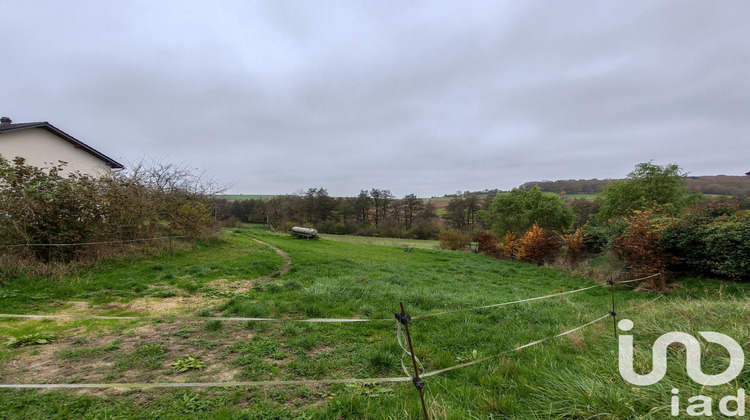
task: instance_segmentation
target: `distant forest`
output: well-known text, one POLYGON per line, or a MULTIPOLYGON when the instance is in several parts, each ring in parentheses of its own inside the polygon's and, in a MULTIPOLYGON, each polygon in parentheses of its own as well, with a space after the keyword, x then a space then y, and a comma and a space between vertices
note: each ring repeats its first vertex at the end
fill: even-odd
MULTIPOLYGON (((715 176, 707 176, 685 177, 686 190, 705 194, 735 196, 750 196, 750 176, 732 176, 719 175, 715 176)), ((607 184, 616 180, 610 179, 598 180, 600 179, 574 180, 541 181, 528 182, 521 185, 520 189, 527 190, 531 189, 534 185, 538 185, 541 190, 547 192, 574 194, 599 194, 607 184)))

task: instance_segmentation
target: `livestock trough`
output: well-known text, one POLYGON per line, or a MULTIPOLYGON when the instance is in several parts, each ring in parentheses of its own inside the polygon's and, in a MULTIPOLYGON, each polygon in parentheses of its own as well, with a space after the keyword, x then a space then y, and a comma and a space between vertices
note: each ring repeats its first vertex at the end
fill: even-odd
POLYGON ((292 236, 299 238, 310 239, 314 239, 318 237, 318 233, 316 229, 300 227, 296 226, 292 227, 290 232, 292 236))

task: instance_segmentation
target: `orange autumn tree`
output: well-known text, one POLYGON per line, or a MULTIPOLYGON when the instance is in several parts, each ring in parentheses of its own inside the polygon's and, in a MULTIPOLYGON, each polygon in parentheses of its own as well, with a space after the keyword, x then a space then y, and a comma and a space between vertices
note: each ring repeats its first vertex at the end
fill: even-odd
POLYGON ((553 261, 557 255, 561 247, 560 239, 553 233, 542 228, 535 223, 522 236, 516 237, 509 233, 505 235, 502 248, 505 255, 510 256, 516 259, 527 262, 541 264, 553 261))
POLYGON ((566 246, 566 252, 565 257, 568 264, 575 265, 580 261, 582 254, 584 242, 583 226, 570 233, 561 235, 562 238, 566 246))
POLYGON ((662 231, 668 224, 669 220, 656 214, 652 209, 644 211, 637 211, 627 219, 628 225, 626 232, 621 236, 615 239, 613 248, 616 254, 626 262, 634 272, 646 275, 665 271, 671 263, 676 262, 676 258, 663 250, 660 246, 662 231))

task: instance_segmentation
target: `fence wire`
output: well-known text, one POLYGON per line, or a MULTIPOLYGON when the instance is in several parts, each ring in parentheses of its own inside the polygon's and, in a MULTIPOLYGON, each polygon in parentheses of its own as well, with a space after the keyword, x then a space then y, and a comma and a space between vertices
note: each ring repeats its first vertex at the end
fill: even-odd
MULTIPOLYGON (((404 382, 413 381, 411 376, 404 366, 404 371, 407 377, 363 378, 341 379, 301 380, 259 381, 202 382, 188 383, 92 383, 70 384, 0 384, 0 388, 13 389, 71 389, 94 388, 140 388, 144 389, 151 388, 188 388, 211 387, 278 386, 303 385, 328 384, 371 383, 404 382)), ((516 351, 539 344, 551 339, 569 334, 593 324, 609 316, 609 314, 565 332, 520 346, 510 351, 516 351)), ((450 371, 466 367, 492 359, 508 352, 502 353, 443 369, 429 372, 419 376, 424 377, 435 376, 450 371)), ((401 342, 399 333, 399 343, 404 351, 408 353, 401 342)))
POLYGON ((577 293, 602 286, 598 284, 570 291, 563 292, 542 296, 506 302, 481 306, 445 311, 435 313, 420 315, 412 317, 412 320, 422 319, 442 315, 467 311, 471 311, 491 308, 505 306, 527 302, 546 299, 570 294, 577 293))
MULTIPOLYGON (((290 322, 313 323, 345 323, 368 322, 387 322, 394 321, 394 318, 304 318, 300 319, 255 317, 209 317, 187 316, 182 317, 172 316, 109 316, 87 315, 70 315, 62 314, 48 315, 26 314, 0 314, 0 318, 50 319, 83 320, 119 320, 146 321, 150 320, 169 321, 212 321, 245 322, 249 321, 258 322, 290 322)), ((449 314, 493 308, 552 298, 581 292, 603 286, 599 284, 564 292, 512 301, 474 307, 458 309, 413 316, 412 320, 422 319, 449 314)), ((661 274, 657 273, 651 276, 627 281, 629 282, 645 280, 661 274)))
POLYGON ((645 280, 653 278, 662 275, 662 273, 657 273, 652 275, 640 278, 628 280, 626 281, 618 281, 614 283, 617 285, 622 284, 626 284, 645 280))
MULTIPOLYGON (((312 385, 331 384, 380 383, 395 383, 412 381, 412 377, 403 361, 403 357, 412 355, 404 346, 402 337, 401 324, 393 319, 322 318, 298 319, 227 317, 165 317, 103 316, 46 315, 0 314, 0 318, 57 319, 102 320, 168 320, 239 321, 298 322, 332 323, 389 321, 397 324, 397 341, 402 350, 401 365, 406 377, 360 378, 339 379, 258 381, 196 382, 188 383, 171 382, 157 383, 91 383, 69 384, 0 384, 0 389, 83 389, 122 388, 129 389, 174 388, 235 387, 312 385)), ((434 376, 474 365, 514 352, 538 345, 552 339, 568 335, 608 318, 612 314, 607 314, 579 326, 558 334, 540 339, 517 347, 511 350, 441 369, 420 374, 421 378, 434 376)), ((412 317, 412 320, 459 312, 497 307, 550 298, 589 290, 601 285, 596 285, 565 292, 514 301, 476 307, 442 312, 412 317)), ((631 311, 650 304, 666 296, 662 295, 647 302, 621 310, 621 312, 631 311)), ((644 280, 660 274, 632 280, 627 282, 644 280)), ((420 369, 424 370, 422 363, 417 359, 420 369)))
POLYGON ((371 318, 314 318, 296 319, 274 318, 232 317, 200 317, 196 316, 180 317, 165 316, 161 317, 157 316, 107 316, 85 315, 43 315, 21 314, 0 314, 0 318, 48 319, 85 320, 122 320, 145 321, 216 321, 239 322, 255 321, 260 322, 290 322, 313 323, 346 323, 369 322, 394 322, 394 318, 369 319, 371 318))
MULTIPOLYGON (((395 383, 412 381, 412 377, 402 362, 402 367, 407 377, 401 377, 331 379, 309 380, 252 381, 203 382, 187 383, 91 383, 69 384, 0 384, 0 389, 70 389, 111 388, 141 389, 156 388, 193 388, 216 387, 284 386, 333 384, 374 383, 395 383)), ((496 358, 504 355, 540 344, 552 339, 565 336, 601 321, 611 316, 607 314, 567 331, 519 346, 511 350, 438 370, 430 371, 419 376, 423 378, 439 375, 447 372, 464 368, 496 358)), ((634 310, 652 303, 665 296, 661 295, 655 299, 623 310, 622 312, 634 310)), ((410 355, 403 345, 399 328, 397 332, 397 339, 402 350, 410 355)), ((420 367, 424 369, 420 362, 420 367)))
MULTIPOLYGON (((420 375, 420 377, 428 377, 474 365, 480 363, 530 347, 558 337, 565 336, 601 321, 611 316, 611 314, 606 314, 589 322, 559 334, 531 342, 517 347, 511 350, 478 359, 450 367, 426 373, 420 375)), ((664 294, 658 297, 645 303, 624 309, 621 312, 631 311, 650 304, 664 297, 664 294)))

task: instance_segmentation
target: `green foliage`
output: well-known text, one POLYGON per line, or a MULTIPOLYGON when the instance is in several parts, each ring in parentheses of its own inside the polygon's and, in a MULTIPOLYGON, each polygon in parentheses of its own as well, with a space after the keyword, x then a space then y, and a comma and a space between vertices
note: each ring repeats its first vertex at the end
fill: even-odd
POLYGON ((33 334, 16 337, 9 339, 5 344, 10 347, 19 347, 33 345, 38 345, 49 344, 55 339, 55 335, 53 334, 43 332, 39 332, 33 334))
POLYGON ((674 220, 672 224, 665 229, 661 242, 663 248, 680 258, 683 264, 696 271, 735 278, 750 278, 750 218, 750 212, 738 210, 736 203, 710 203, 689 208, 683 217, 674 220))
POLYGON ((471 237, 467 234, 455 229, 449 229, 441 232, 439 237, 440 243, 440 248, 448 250, 461 250, 465 249, 467 245, 471 244, 471 237))
MULTIPOLYGON (((209 238, 215 235, 216 225, 211 218, 207 200, 196 186, 190 183, 190 175, 182 169, 165 165, 149 168, 138 166, 129 173, 114 173, 110 176, 97 178, 74 172, 65 177, 61 175, 65 164, 61 163, 48 169, 41 169, 26 164, 22 157, 10 162, 0 157, 0 245, 25 244, 60 244, 119 241, 174 235, 191 236, 197 238, 209 238)), ((0 248, 1 253, 21 259, 30 255, 42 262, 58 261, 66 263, 76 260, 94 259, 101 253, 108 253, 117 248, 111 244, 98 247, 50 247, 0 248)))
POLYGON ((592 224, 587 224, 581 227, 583 234, 583 251, 591 253, 599 253, 612 248, 615 238, 624 234, 628 224, 624 219, 615 219, 603 226, 592 224))
POLYGON ((170 365, 178 372, 182 373, 192 369, 199 370, 206 367, 206 363, 200 361, 198 356, 189 355, 180 358, 170 365))
POLYGON ((711 255, 711 259, 705 258, 712 273, 733 278, 750 278, 750 212, 746 211, 716 221, 706 226, 705 231, 705 255, 711 255))
POLYGON ((221 320, 213 320, 207 322, 204 327, 207 331, 218 331, 222 329, 224 325, 221 320))
POLYGON ((684 183, 684 175, 678 165, 672 164, 661 166, 649 162, 638 164, 626 179, 609 183, 597 197, 595 201, 601 205, 596 219, 601 223, 605 223, 614 218, 631 216, 634 211, 641 211, 649 209, 656 209, 660 212, 668 214, 679 214, 688 202, 695 199, 687 194, 684 183))
POLYGON ((527 191, 515 189, 508 193, 497 195, 491 205, 490 211, 484 213, 485 217, 491 224, 495 232, 502 236, 509 232, 516 234, 521 234, 527 231, 535 224, 544 229, 561 231, 570 227, 574 217, 572 210, 557 196, 544 194, 537 186, 527 191))

